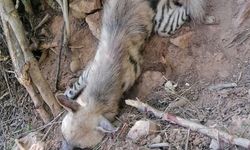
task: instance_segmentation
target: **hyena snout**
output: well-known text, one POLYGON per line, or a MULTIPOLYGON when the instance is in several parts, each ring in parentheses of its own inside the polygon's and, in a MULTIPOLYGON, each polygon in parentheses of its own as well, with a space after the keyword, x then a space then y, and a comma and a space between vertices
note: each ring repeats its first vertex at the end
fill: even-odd
POLYGON ((68 145, 73 145, 74 147, 85 148, 93 147, 101 141, 105 135, 105 133, 115 132, 117 130, 113 126, 108 119, 107 119, 101 114, 99 114, 95 112, 91 112, 88 108, 87 106, 82 106, 76 101, 68 100, 64 95, 57 96, 58 101, 68 112, 64 118, 62 122, 61 130, 64 138, 67 144, 68 144, 66 147, 73 147, 68 145))

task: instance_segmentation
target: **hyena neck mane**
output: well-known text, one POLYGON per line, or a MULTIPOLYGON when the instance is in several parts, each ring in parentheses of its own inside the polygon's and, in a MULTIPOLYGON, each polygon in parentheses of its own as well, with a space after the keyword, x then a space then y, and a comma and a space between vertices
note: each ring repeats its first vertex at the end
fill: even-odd
POLYGON ((112 93, 116 90, 120 90, 116 87, 124 85, 122 89, 123 92, 132 86, 134 82, 131 80, 135 80, 139 76, 141 71, 140 66, 142 62, 141 55, 142 46, 146 39, 150 36, 152 29, 152 19, 154 14, 152 9, 149 7, 150 3, 146 0, 121 0, 109 0, 109 2, 105 3, 102 24, 101 34, 99 43, 97 51, 93 61, 88 65, 76 83, 73 84, 71 88, 67 89, 64 94, 71 99, 76 99, 79 95, 79 94, 88 89, 92 93, 99 93, 100 96, 103 93, 112 93), (134 74, 131 68, 134 68, 134 74), (123 79, 126 77, 128 79, 123 79))
POLYGON ((122 88, 122 75, 124 71, 123 68, 125 61, 130 49, 137 51, 143 44, 145 39, 149 36, 151 31, 151 26, 147 24, 151 21, 151 17, 143 18, 144 15, 140 14, 133 14, 134 10, 138 9, 142 9, 139 3, 131 1, 127 2, 129 0, 119 1, 119 7, 115 7, 110 5, 116 5, 117 1, 112 2, 107 4, 104 9, 106 10, 104 13, 102 23, 101 36, 96 54, 92 63, 89 75, 88 81, 88 85, 83 92, 92 97, 96 100, 105 102, 106 101, 116 101, 113 103, 119 103, 118 99, 120 98, 123 93, 122 88), (135 3, 134 5, 129 3, 135 3))

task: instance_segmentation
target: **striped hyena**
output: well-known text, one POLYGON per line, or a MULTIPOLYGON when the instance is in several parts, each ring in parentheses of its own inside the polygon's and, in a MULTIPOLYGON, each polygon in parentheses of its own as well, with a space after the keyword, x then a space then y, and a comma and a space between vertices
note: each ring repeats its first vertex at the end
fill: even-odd
MULTIPOLYGON (((166 37, 171 35, 177 31, 181 26, 189 20, 191 19, 196 22, 200 22, 204 19, 205 13, 206 0, 146 0, 149 2, 150 6, 154 11, 154 18, 153 16, 152 21, 154 28, 154 32, 159 35, 163 37, 166 37)), ((83 72, 76 83, 75 83, 69 88, 65 91, 65 95, 70 99, 74 99, 83 91, 87 84, 87 80, 89 71, 91 65, 88 65, 83 72)), ((129 61, 130 65, 134 63, 134 72, 136 72, 135 78, 136 77, 137 78, 141 71, 136 69, 140 69, 140 63, 137 63, 139 59, 136 60, 132 57, 130 57, 129 61)), ((123 90, 126 90, 132 85, 128 83, 130 82, 124 82, 124 86, 123 90)), ((132 53, 136 51, 132 51, 130 56, 132 56, 141 57, 140 53, 139 56, 135 52, 135 55, 132 53)), ((132 72, 128 72, 128 74, 130 73, 132 72)))
POLYGON ((119 101, 123 93, 132 86, 141 73, 142 55, 142 51, 145 41, 150 35, 152 30, 154 13, 150 6, 149 0, 108 0, 104 6, 104 11, 100 39, 95 57, 86 68, 79 80, 79 81, 74 84, 75 89, 82 89, 80 90, 70 90, 66 91, 65 96, 58 96, 58 101, 68 112, 62 122, 61 129, 64 137, 68 143, 75 147, 85 148, 86 147, 92 147, 102 140, 105 132, 113 132, 115 129, 110 122, 114 120, 115 115, 117 114, 119 101), (70 98, 76 98, 76 101, 68 100, 66 96, 70 98))

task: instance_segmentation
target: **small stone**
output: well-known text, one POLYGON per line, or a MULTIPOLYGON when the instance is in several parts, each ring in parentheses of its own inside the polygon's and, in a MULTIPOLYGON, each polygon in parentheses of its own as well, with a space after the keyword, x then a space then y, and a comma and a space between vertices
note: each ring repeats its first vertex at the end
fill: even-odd
POLYGON ((87 25, 88 23, 89 28, 94 36, 98 39, 100 39, 100 35, 101 21, 101 16, 102 12, 99 11, 95 13, 87 16, 86 19, 87 25))
POLYGON ((212 139, 212 140, 209 147, 211 150, 219 150, 220 148, 219 142, 216 140, 212 139))
POLYGON ((155 123, 151 121, 147 120, 140 120, 135 123, 135 124, 130 130, 127 135, 127 138, 133 141, 134 142, 136 142, 141 138, 156 132, 158 129, 158 125, 155 123))
POLYGON ((173 84, 171 81, 167 81, 164 86, 166 91, 169 92, 175 93, 175 90, 177 86, 177 84, 173 84))
POLYGON ((86 14, 92 13, 92 12, 101 8, 101 4, 100 0, 73 0, 75 1, 71 2, 69 6, 72 13, 74 17, 79 18, 85 18, 86 16, 86 14))
POLYGON ((182 35, 175 38, 171 38, 170 41, 170 42, 176 46, 181 48, 183 49, 187 48, 190 44, 192 38, 193 32, 190 32, 186 33, 182 35))
POLYGON ((78 59, 73 60, 70 64, 70 68, 73 73, 74 73, 81 69, 80 62, 80 60, 78 59))
POLYGON ((205 19, 205 24, 210 25, 217 24, 217 22, 215 16, 206 16, 205 19))
POLYGON ((159 135, 156 136, 156 137, 151 140, 151 144, 160 143, 162 139, 163 138, 159 135))
POLYGON ((84 19, 87 15, 85 13, 76 11, 72 9, 71 8, 71 12, 74 17, 80 19, 84 19))

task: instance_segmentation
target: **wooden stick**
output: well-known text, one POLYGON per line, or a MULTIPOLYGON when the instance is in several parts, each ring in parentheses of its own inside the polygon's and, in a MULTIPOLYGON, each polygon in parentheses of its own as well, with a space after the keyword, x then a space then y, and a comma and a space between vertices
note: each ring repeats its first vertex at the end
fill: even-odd
POLYGON ((136 108, 141 111, 144 112, 149 112, 153 114, 157 117, 161 119, 169 122, 175 124, 185 127, 203 134, 208 136, 214 139, 219 141, 223 141, 229 144, 231 144, 243 147, 249 149, 250 149, 250 140, 242 138, 239 138, 235 136, 233 136, 223 131, 205 126, 195 122, 185 119, 182 118, 169 113, 166 113, 158 110, 152 107, 147 104, 143 103, 139 101, 131 100, 125 100, 126 104, 136 108))
POLYGON ((28 76, 24 66, 25 66, 25 64, 23 56, 20 49, 14 44, 12 43, 14 42, 11 34, 7 25, 7 21, 6 23, 2 18, 3 22, 3 27, 7 41, 8 45, 8 47, 13 64, 17 77, 18 81, 24 86, 31 97, 34 103, 35 107, 41 118, 45 123, 49 122, 50 118, 50 115, 47 113, 42 104, 42 100, 39 98, 30 82, 30 77, 28 76))
POLYGON ((40 23, 36 26, 34 30, 36 31, 38 29, 44 24, 51 18, 51 15, 47 13, 40 23))
POLYGON ((60 6, 62 10, 64 20, 65 24, 65 28, 66 34, 65 39, 66 37, 66 41, 68 41, 70 37, 70 29, 69 20, 69 16, 68 18, 69 14, 68 9, 69 9, 68 6, 68 0, 56 0, 57 2, 60 6))
MULTIPOLYGON (((29 94, 32 95, 37 95, 31 92, 38 92, 36 90, 37 88, 41 96, 45 102, 49 107, 53 115, 56 116, 60 113, 61 109, 60 105, 57 102, 54 95, 51 90, 49 85, 42 75, 41 71, 40 71, 38 62, 33 55, 30 49, 28 40, 25 35, 24 28, 20 20, 16 10, 15 10, 13 2, 8 0, 0 0, 0 10, 2 22, 4 22, 4 31, 7 41, 14 68, 17 73, 18 77, 18 81, 23 85, 24 85, 27 90, 30 89, 29 94)), ((40 98, 31 99, 40 105, 43 104, 42 100, 40 98), (40 99, 40 103, 36 100, 40 99)), ((49 116, 47 114, 43 116, 49 116)), ((46 118, 42 120, 47 120, 46 118)))

